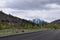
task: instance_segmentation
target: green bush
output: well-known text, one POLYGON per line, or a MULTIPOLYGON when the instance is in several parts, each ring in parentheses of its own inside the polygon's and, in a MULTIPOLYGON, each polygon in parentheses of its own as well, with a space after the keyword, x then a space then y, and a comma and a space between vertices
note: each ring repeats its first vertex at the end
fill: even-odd
POLYGON ((21 32, 25 32, 23 29, 21 32))

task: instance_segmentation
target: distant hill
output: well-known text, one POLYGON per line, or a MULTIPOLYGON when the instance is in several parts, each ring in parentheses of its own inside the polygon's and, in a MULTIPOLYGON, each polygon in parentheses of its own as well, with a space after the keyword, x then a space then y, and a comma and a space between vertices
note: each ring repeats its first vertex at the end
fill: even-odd
POLYGON ((57 20, 56 20, 50 23, 50 24, 59 25, 60 25, 60 19, 59 19, 57 20))
POLYGON ((56 29, 60 29, 60 19, 56 20, 52 22, 42 26, 44 28, 56 29))
POLYGON ((40 18, 35 18, 37 19, 33 19, 32 22, 33 22, 40 25, 46 24, 48 23, 44 21, 39 19, 40 18))
MULTIPOLYGON (((5 26, 3 25, 7 26, 7 25, 13 28, 34 28, 34 27, 38 25, 30 21, 23 19, 13 16, 10 14, 9 15, 4 13, 5 12, 0 11, 0 26, 2 25, 5 26)), ((1 28, 2 27, 0 27, 0 28, 1 28)))

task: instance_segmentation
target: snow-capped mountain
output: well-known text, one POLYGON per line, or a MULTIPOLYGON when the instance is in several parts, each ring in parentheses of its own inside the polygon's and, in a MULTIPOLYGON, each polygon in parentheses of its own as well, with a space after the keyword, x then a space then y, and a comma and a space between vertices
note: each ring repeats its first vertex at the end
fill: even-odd
POLYGON ((37 18, 33 19, 32 22, 33 22, 40 25, 48 23, 43 20, 41 20, 37 18))

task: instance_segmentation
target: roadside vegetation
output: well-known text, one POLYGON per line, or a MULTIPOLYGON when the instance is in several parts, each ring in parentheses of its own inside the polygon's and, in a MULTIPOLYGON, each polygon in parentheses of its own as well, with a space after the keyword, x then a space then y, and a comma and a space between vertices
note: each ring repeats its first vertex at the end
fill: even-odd
POLYGON ((6 22, 6 24, 2 23, 1 25, 0 23, 0 37, 3 36, 13 35, 17 34, 21 34, 26 33, 39 31, 43 30, 47 30, 56 29, 60 29, 60 26, 58 25, 53 25, 49 24, 39 25, 41 26, 37 25, 30 25, 26 26, 25 24, 25 27, 21 28, 16 27, 18 28, 16 28, 12 26, 7 24, 6 22))
POLYGON ((54 29, 60 29, 60 25, 49 24, 48 24, 41 25, 41 28, 46 28, 49 29, 47 28, 54 29))
POLYGON ((6 36, 10 35, 21 34, 27 33, 40 31, 43 30, 49 30, 47 29, 6 29, 4 30, 0 30, 0 37, 6 36))

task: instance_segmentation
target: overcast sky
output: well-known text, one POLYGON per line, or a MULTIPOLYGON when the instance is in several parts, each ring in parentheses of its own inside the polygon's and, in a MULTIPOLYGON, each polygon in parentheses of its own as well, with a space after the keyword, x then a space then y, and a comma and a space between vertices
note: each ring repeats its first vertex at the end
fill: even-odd
POLYGON ((55 20, 60 19, 60 0, 0 0, 0 10, 2 10, 8 14, 12 14, 12 15, 25 19, 29 19, 27 20, 31 19, 29 20, 36 18, 38 18, 44 20, 48 22, 51 22, 55 20))

